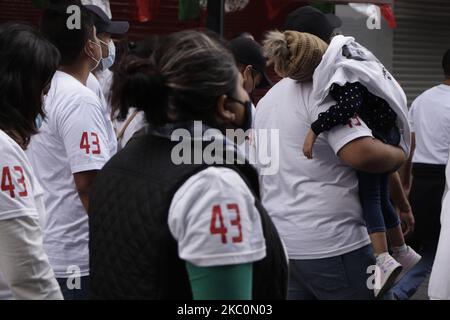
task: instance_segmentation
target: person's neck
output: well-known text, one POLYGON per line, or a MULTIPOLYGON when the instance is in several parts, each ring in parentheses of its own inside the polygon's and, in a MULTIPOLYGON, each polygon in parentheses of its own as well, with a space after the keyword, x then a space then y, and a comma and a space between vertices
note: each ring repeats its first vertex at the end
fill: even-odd
POLYGON ((87 80, 89 76, 90 72, 90 68, 88 64, 76 63, 76 64, 65 66, 60 66, 59 70, 68 74, 72 76, 86 86, 87 80))
POLYGON ((450 79, 445 79, 447 80, 444 80, 443 84, 449 86, 450 86, 450 79))

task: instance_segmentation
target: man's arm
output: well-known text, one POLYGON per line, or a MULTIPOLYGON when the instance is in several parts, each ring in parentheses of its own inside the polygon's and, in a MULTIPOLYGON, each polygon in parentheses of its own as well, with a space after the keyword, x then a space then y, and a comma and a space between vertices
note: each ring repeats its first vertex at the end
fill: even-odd
POLYGON ((76 188, 82 203, 86 211, 86 213, 88 213, 89 203, 89 194, 93 183, 95 179, 98 172, 98 170, 91 170, 93 171, 88 171, 76 173, 75 172, 74 177, 76 188))
POLYGON ((392 174, 391 173, 389 181, 390 195, 394 205, 398 210, 401 222, 402 222, 405 236, 410 233, 414 231, 415 221, 409 201, 405 192, 398 172, 396 172, 392 174))
POLYGON ((338 155, 344 163, 357 170, 373 173, 382 173, 396 171, 406 160, 405 152, 400 148, 389 145, 382 142, 371 137, 362 137, 348 143, 338 151, 338 155))

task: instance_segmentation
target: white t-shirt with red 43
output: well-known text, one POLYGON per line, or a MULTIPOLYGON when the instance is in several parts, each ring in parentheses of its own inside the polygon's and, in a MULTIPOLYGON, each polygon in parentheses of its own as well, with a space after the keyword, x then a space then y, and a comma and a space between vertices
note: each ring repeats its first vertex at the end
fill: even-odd
POLYGON ((88 217, 77 192, 73 174, 93 170, 100 170, 116 151, 117 145, 111 121, 99 99, 93 92, 73 77, 63 72, 57 71, 52 81, 50 90, 45 102, 45 109, 47 117, 42 126, 39 134, 33 137, 27 152, 37 176, 45 192, 44 197, 47 213, 44 225, 44 246, 57 278, 66 278, 72 275, 73 270, 79 270, 79 276, 89 275, 88 227, 88 217))

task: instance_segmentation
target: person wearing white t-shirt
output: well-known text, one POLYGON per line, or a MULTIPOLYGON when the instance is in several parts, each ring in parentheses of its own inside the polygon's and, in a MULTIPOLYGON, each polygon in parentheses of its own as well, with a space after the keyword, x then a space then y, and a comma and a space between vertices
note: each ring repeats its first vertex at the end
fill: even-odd
POLYGON ((126 70, 124 70, 129 63, 137 58, 145 58, 150 59, 159 42, 158 36, 150 36, 136 43, 122 58, 119 64, 115 69, 112 81, 111 94, 110 101, 112 109, 113 123, 117 136, 118 150, 122 150, 136 133, 140 131, 147 126, 147 121, 146 123, 144 112, 133 107, 123 106, 122 99, 123 82, 125 78, 126 70))
MULTIPOLYGON (((110 68, 114 66, 116 55, 116 48, 112 36, 124 35, 129 30, 129 23, 125 21, 113 21, 102 8, 96 5, 85 5, 86 9, 90 12, 97 30, 97 36, 100 42, 102 49, 102 58, 97 68, 93 72, 100 84, 100 87, 107 102, 109 103, 113 74, 110 68)), ((88 81, 88 87, 90 87, 88 81)))
MULTIPOLYGON (((445 168, 449 158, 450 138, 450 49, 443 55, 442 64, 445 77, 444 82, 426 91, 414 100, 410 110, 410 122, 412 130, 412 136, 414 149, 407 163, 403 177, 406 188, 409 192, 409 196, 416 222, 416 228, 412 237, 411 242, 423 256, 422 261, 406 274, 394 289, 395 295, 400 299, 408 299, 413 296, 423 282, 431 272, 440 234, 441 227, 440 220, 445 218, 445 213, 441 206, 445 188, 445 168)), ((435 276, 435 280, 440 281, 435 276)))
POLYGON ((45 191, 44 198, 48 212, 44 228, 44 245, 64 296, 67 299, 87 299, 89 284, 89 241, 87 212, 89 205, 89 192, 97 173, 116 151, 116 144, 110 121, 99 98, 85 85, 91 70, 96 68, 101 58, 101 47, 96 35, 96 30, 91 17, 84 7, 80 7, 80 28, 71 30, 66 27, 67 15, 67 5, 51 6, 44 11, 40 24, 41 32, 57 47, 61 54, 61 64, 51 83, 51 88, 46 98, 45 105, 46 118, 42 125, 40 134, 34 137, 27 152, 33 167, 45 191))
MULTIPOLYGON (((230 41, 230 47, 237 63, 237 66, 244 80, 244 88, 252 99, 255 89, 269 88, 273 85, 266 72, 266 68, 267 62, 262 50, 262 47, 255 40, 245 36, 240 36, 230 41)), ((245 155, 250 162, 254 162, 254 146, 252 142, 253 137, 250 132, 245 138, 245 141, 237 146, 241 153, 245 155)), ((252 102, 252 126, 256 109, 255 111, 255 106, 252 102)))
POLYGON ((41 224, 45 217, 45 207, 43 201, 43 191, 36 177, 24 150, 28 146, 30 137, 38 132, 36 117, 45 115, 42 106, 42 97, 48 90, 51 78, 55 72, 59 61, 59 53, 53 45, 35 30, 29 26, 14 24, 0 27, 0 51, 3 57, 0 65, 0 146, 0 299, 28 299, 32 300, 55 299, 62 299, 62 294, 44 249, 41 224))
POLYGON ((446 167, 446 185, 442 205, 442 210, 440 220, 441 223, 440 236, 430 278, 428 289, 428 294, 431 300, 450 300, 450 274, 449 270, 450 262, 450 195, 448 191, 450 184, 450 164, 448 163, 446 167))
POLYGON ((400 166, 409 150, 387 145, 372 137, 371 131, 359 117, 353 117, 344 125, 338 125, 319 136, 314 149, 315 160, 309 160, 301 154, 303 143, 313 122, 335 102, 328 94, 323 101, 315 100, 313 76, 322 60, 321 53, 325 52, 326 44, 316 36, 289 31, 284 33, 274 32, 268 34, 264 43, 266 54, 274 64, 276 72, 285 78, 272 88, 257 106, 255 121, 257 163, 261 176, 263 202, 287 246, 290 262, 289 299, 373 299, 382 287, 370 287, 370 274, 376 272, 375 260, 363 217, 358 192, 358 181, 352 169, 374 173, 390 172, 400 166), (269 156, 270 164, 279 164, 278 170, 269 172, 264 162, 269 156), (267 135, 267 130, 275 130, 278 135, 267 135), (267 154, 268 145, 272 153, 267 154), (276 153, 274 146, 279 148, 276 153))

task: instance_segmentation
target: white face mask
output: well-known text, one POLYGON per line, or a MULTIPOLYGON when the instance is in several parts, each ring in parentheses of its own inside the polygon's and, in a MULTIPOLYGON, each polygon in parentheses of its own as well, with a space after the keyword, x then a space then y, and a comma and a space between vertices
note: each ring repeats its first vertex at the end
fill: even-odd
POLYGON ((100 69, 103 71, 108 69, 113 66, 114 62, 115 62, 116 48, 113 40, 110 40, 108 44, 100 40, 99 40, 103 45, 108 46, 108 57, 106 58, 102 58, 100 62, 100 69))
MULTIPOLYGON (((88 55, 92 60, 96 62, 96 63, 95 67, 91 68, 91 71, 95 70, 98 66, 100 64, 101 58, 97 60, 96 58, 91 56, 88 53, 88 55)), ((95 42, 91 40, 88 40, 92 43, 98 46, 99 46, 100 50, 101 53, 102 51, 102 49, 100 44, 95 42)))

